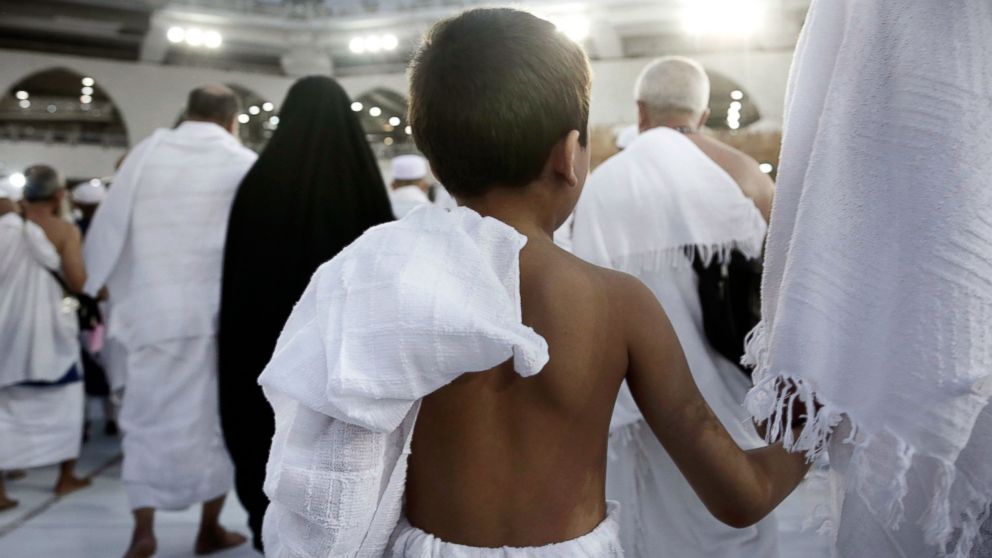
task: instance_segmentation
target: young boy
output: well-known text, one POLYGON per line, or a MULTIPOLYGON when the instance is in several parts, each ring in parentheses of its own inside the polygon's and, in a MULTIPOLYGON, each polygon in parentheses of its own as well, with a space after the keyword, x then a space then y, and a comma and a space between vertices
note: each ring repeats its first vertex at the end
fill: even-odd
POLYGON ((586 54, 545 20, 511 9, 480 9, 437 24, 429 34, 411 66, 410 120, 415 138, 437 177, 463 206, 450 213, 431 208, 417 210, 402 221, 373 229, 318 271, 287 324, 272 361, 260 379, 275 409, 277 426, 265 489, 272 499, 264 534, 268 556, 621 556, 616 510, 604 497, 608 426, 621 381, 626 379, 649 425, 713 515, 734 527, 752 524, 771 511, 800 481, 807 469, 804 459, 775 446, 744 452, 735 444, 699 394, 667 318, 652 293, 635 278, 587 264, 555 246, 551 236, 573 210, 588 172, 587 127, 591 76, 586 54))

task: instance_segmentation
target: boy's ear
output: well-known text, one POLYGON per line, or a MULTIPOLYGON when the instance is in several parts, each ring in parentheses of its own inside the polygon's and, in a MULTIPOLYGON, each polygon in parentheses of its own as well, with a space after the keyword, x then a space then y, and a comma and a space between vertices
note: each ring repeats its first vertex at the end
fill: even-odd
POLYGON ((577 130, 572 130, 561 140, 556 148, 552 151, 554 159, 553 164, 553 171, 560 177, 571 187, 579 186, 579 179, 575 170, 575 164, 583 149, 580 143, 580 132, 577 130))

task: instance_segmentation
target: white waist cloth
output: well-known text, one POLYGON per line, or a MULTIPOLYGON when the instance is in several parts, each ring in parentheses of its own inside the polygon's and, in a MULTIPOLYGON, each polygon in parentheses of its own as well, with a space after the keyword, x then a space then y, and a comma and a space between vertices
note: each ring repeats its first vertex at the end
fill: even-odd
POLYGON ((592 532, 574 539, 538 547, 515 547, 485 548, 468 546, 445 542, 430 534, 409 524, 404 517, 398 526, 391 550, 386 554, 392 558, 604 558, 623 557, 624 553, 620 543, 619 506, 616 502, 608 502, 608 515, 592 532))
POLYGON ((79 454, 83 427, 84 405, 83 381, 77 381, 64 385, 42 386, 10 386, 0 390, 0 470, 30 468, 50 465, 77 458, 79 454))
POLYGON ((233 468, 221 435, 219 419, 216 368, 216 339, 209 337, 182 339, 145 346, 127 354, 128 381, 120 414, 120 423, 124 433, 122 447, 124 456, 122 476, 132 509, 147 507, 169 510, 178 510, 226 494, 233 486, 233 468))

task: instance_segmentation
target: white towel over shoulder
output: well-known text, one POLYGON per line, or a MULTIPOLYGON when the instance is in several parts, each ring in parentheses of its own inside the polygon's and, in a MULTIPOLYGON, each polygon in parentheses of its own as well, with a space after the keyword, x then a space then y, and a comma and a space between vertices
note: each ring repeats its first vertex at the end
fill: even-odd
POLYGON ((485 371, 511 359, 517 372, 526 377, 538 373, 549 360, 546 341, 522 322, 519 288, 519 254, 527 239, 505 224, 461 207, 451 212, 425 205, 400 221, 375 227, 318 270, 284 327, 272 359, 259 379, 275 411, 276 427, 265 486, 271 501, 263 529, 268 557, 381 556, 400 518, 409 444, 420 399, 467 372, 485 371))
MULTIPOLYGON (((749 359, 758 366, 747 407, 758 419, 773 416, 782 404, 777 388, 784 381, 794 381, 804 410, 812 419, 797 440, 787 431, 781 433, 788 445, 813 455, 825 449, 827 432, 844 421, 854 432, 830 440, 831 463, 844 470, 848 497, 860 499, 875 519, 855 523, 842 516, 839 542, 855 540, 858 525, 882 525, 891 535, 886 546, 916 529, 929 546, 952 543, 955 555, 965 555, 987 504, 992 500, 992 433, 979 417, 988 402, 992 359, 992 57, 992 4, 986 0, 962 0, 951 5, 927 0, 815 0, 797 49, 790 80, 781 164, 765 268, 763 321, 749 342, 749 359), (813 409, 813 394, 823 408, 813 409)), ((862 548, 850 556, 903 556, 907 549, 862 548)))

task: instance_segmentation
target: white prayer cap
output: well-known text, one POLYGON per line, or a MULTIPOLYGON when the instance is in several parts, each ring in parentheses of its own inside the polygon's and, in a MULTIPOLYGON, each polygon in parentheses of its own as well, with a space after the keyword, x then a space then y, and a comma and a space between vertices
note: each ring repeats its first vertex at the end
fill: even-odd
POLYGON ((393 176, 394 180, 419 180, 425 178, 428 173, 428 164, 424 157, 417 155, 404 155, 393 158, 392 162, 393 176))
POLYGON ((13 185, 9 178, 10 177, 0 177, 0 199, 8 199, 14 202, 21 200, 21 189, 13 185))
POLYGON ((638 125, 631 125, 624 128, 617 134, 616 145, 621 150, 625 149, 636 139, 640 132, 638 125))
POLYGON ((85 205, 96 205, 102 202, 106 194, 106 187, 98 180, 94 180, 80 184, 72 190, 71 195, 74 202, 85 205))

